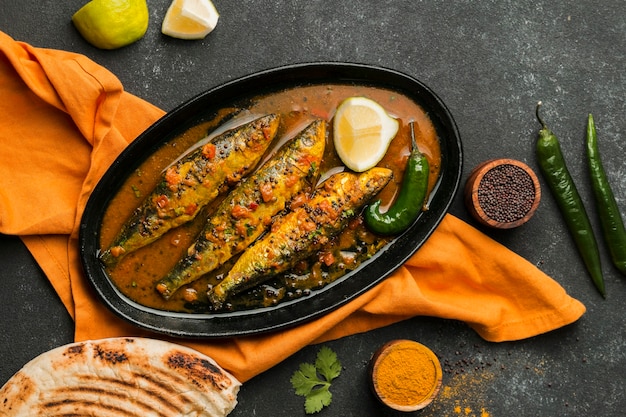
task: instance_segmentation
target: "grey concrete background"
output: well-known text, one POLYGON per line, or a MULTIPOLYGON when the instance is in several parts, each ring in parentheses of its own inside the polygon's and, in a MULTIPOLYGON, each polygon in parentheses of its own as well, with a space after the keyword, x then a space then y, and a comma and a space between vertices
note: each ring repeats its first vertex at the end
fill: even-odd
MULTIPOLYGON (((601 142, 601 151, 622 212, 626 218, 626 121, 626 4, 623 0, 509 1, 396 1, 392 0, 318 1, 213 1, 221 14, 217 29, 202 41, 180 41, 161 35, 160 28, 169 0, 148 0, 151 22, 146 37, 134 45, 115 51, 101 51, 85 43, 69 20, 84 1, 45 2, 29 0, 4 0, 0 14, 0 29, 15 39, 39 46, 83 53, 118 75, 127 90, 168 111, 200 92, 243 75, 285 64, 315 61, 343 61, 374 64, 402 71, 426 83, 445 101, 458 123, 465 149, 464 177, 477 163, 500 156, 518 159, 537 169, 533 151, 538 125, 533 114, 537 100, 544 101, 543 116, 561 139, 567 161, 598 230, 584 159, 584 130, 587 113, 593 113, 601 142)), ((626 414, 626 279, 612 267, 601 241, 608 298, 599 297, 586 274, 552 198, 546 190, 536 217, 519 229, 503 232, 481 229, 544 270, 587 306, 587 313, 575 324, 528 340, 496 344, 483 341, 463 323, 421 316, 386 328, 328 343, 342 361, 345 369, 333 385, 333 404, 319 415, 336 416, 372 416, 391 415, 376 404, 366 385, 366 365, 373 351, 389 339, 408 338, 422 342, 436 351, 444 367, 444 392, 419 416, 620 416, 626 414)), ((72 340, 72 322, 45 277, 17 237, 0 236, 0 385, 35 355, 72 340)), ((301 361, 312 361, 319 347, 311 346, 244 385, 233 416, 304 416, 302 397, 294 396, 289 379, 301 361)), ((460 193, 451 207, 451 213, 476 225, 465 211, 460 193)))

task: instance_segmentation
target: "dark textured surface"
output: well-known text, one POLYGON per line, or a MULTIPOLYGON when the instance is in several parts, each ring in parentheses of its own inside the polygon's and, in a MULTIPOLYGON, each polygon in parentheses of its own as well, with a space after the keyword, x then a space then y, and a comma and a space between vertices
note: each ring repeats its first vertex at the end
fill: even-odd
MULTIPOLYGON (((70 16, 82 5, 82 1, 44 2, 10 0, 2 3, 0 29, 14 38, 38 46, 81 52, 115 73, 129 91, 168 111, 208 88, 249 73, 289 63, 316 61, 345 61, 379 65, 402 71, 425 82, 446 102, 458 124, 465 147, 464 180, 473 166, 489 158, 504 157, 519 159, 537 170, 532 147, 539 127, 533 115, 537 100, 544 101, 543 116, 561 139, 567 160, 597 229, 583 154, 585 121, 589 111, 594 114, 606 167, 622 212, 626 216, 625 120, 626 106, 626 4, 623 0, 593 1, 364 1, 342 2, 296 1, 214 1, 221 15, 217 29, 203 41, 180 41, 160 35, 160 25, 169 1, 148 0, 152 21, 144 40, 117 51, 100 51, 85 43, 70 23, 70 16)), ((420 317, 386 328, 328 343, 343 361, 344 371, 333 387, 333 405, 319 415, 348 416, 388 415, 376 405, 366 385, 366 364, 375 349, 392 338, 410 338, 426 344, 438 354, 444 366, 444 389, 434 404, 419 416, 621 416, 626 408, 626 302, 626 280, 610 264, 601 241, 608 298, 602 301, 587 276, 547 189, 534 219, 519 229, 505 232, 484 231, 544 270, 587 306, 587 313, 574 325, 527 340, 496 344, 483 341, 463 323, 420 317)), ((0 237, 0 275, 3 286, 0 305, 0 384, 41 351, 72 341, 72 322, 48 282, 17 237, 0 237)), ((318 347, 311 346, 243 386, 234 416, 304 416, 302 398, 294 396, 288 379, 301 361, 313 361, 318 347)), ((458 194, 450 212, 472 223, 458 194)))

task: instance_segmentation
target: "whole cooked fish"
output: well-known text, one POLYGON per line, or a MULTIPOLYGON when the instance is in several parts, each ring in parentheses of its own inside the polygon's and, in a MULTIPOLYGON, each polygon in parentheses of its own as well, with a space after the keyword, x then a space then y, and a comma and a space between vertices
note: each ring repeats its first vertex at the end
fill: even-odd
POLYGON ((125 255, 153 242, 171 229, 193 220, 200 210, 216 198, 222 190, 237 183, 255 167, 275 137, 279 124, 279 115, 271 114, 257 119, 225 132, 180 158, 164 170, 161 181, 125 223, 111 246, 101 253, 101 261, 108 266, 113 266, 125 255))
POLYGON ((326 124, 322 119, 313 122, 295 137, 282 146, 277 153, 248 178, 244 179, 219 205, 215 212, 209 218, 206 225, 195 242, 190 246, 185 257, 163 278, 157 282, 156 289, 166 299, 182 286, 217 268, 250 245, 255 240, 268 228, 274 216, 281 212, 295 195, 308 189, 312 191, 317 178, 325 147, 326 124))
POLYGON ((229 297, 264 281, 279 273, 287 271, 300 261, 312 255, 326 244, 333 237, 339 234, 364 205, 386 185, 392 177, 392 170, 376 167, 362 173, 342 172, 333 175, 318 188, 310 201, 290 211, 273 225, 271 231, 246 250, 232 267, 227 276, 208 292, 208 298, 216 309, 221 309, 229 297))

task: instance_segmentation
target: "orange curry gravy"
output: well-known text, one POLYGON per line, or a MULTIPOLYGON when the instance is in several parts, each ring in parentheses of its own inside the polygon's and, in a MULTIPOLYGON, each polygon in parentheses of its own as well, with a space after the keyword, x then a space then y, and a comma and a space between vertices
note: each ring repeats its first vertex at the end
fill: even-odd
MULTIPOLYGON (((342 165, 333 148, 332 129, 332 118, 337 107, 343 99, 352 96, 365 96, 377 101, 394 117, 400 121, 400 129, 379 165, 394 170, 394 178, 376 198, 381 198, 383 208, 390 205, 399 189, 410 150, 410 129, 408 123, 414 120, 418 147, 428 158, 431 170, 429 182, 432 191, 439 176, 441 158, 439 141, 434 127, 424 110, 410 99, 394 91, 374 87, 337 84, 298 87, 254 98, 247 109, 256 114, 279 113, 281 117, 280 128, 270 153, 282 143, 281 138, 287 133, 304 127, 309 120, 320 118, 329 121, 326 150, 321 169, 321 175, 342 165)), ((114 268, 107 270, 109 277, 124 295, 142 305, 162 310, 182 312, 212 312, 206 297, 207 289, 221 279, 231 263, 178 290, 169 300, 163 299, 154 286, 184 255, 202 228, 210 211, 219 203, 219 199, 197 216, 193 222, 170 231, 157 241, 126 256, 114 268)), ((388 243, 389 239, 373 235, 363 225, 362 217, 358 216, 343 234, 333 240, 333 244, 313 259, 304 262, 288 274, 273 278, 263 285, 236 296, 228 306, 229 311, 275 305, 283 301, 306 296, 351 271, 388 243)), ((242 109, 233 107, 223 109, 214 120, 195 126, 166 144, 154 153, 130 176, 106 209, 101 230, 101 248, 107 248, 132 212, 159 182, 161 171, 189 147, 220 125, 231 114, 242 109)))

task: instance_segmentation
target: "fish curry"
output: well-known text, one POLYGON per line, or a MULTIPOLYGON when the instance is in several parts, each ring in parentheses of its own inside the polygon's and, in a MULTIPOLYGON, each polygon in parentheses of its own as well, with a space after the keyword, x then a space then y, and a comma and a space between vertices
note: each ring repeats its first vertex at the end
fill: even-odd
MULTIPOLYGON (((113 242, 126 221, 159 184, 162 172, 178 158, 235 114, 244 111, 251 114, 279 114, 280 122, 275 138, 258 166, 271 157, 286 141, 316 119, 326 120, 328 125, 325 149, 319 172, 321 182, 333 173, 346 170, 333 148, 331 117, 342 100, 354 96, 368 97, 382 105, 388 113, 400 122, 399 130, 378 166, 393 170, 393 178, 374 198, 382 200, 381 210, 391 205, 401 186, 404 168, 411 149, 409 121, 414 123, 418 147, 427 158, 430 166, 429 190, 433 190, 438 180, 441 163, 441 150, 435 127, 424 110, 411 99, 395 91, 362 85, 328 84, 297 87, 256 97, 240 106, 236 105, 220 110, 213 119, 193 127, 165 144, 145 160, 125 182, 107 207, 100 232, 100 246, 104 252, 113 242)), ((274 306, 284 302, 310 296, 356 268, 389 243, 393 236, 378 236, 366 228, 361 215, 357 212, 342 232, 309 258, 300 261, 291 269, 234 296, 218 309, 209 302, 207 293, 225 277, 236 261, 236 257, 191 283, 183 286, 168 298, 164 298, 156 289, 156 284, 183 258, 205 226, 208 218, 228 193, 223 194, 208 205, 191 221, 170 230, 157 240, 125 256, 114 265, 106 267, 107 274, 121 293, 138 304, 161 310, 191 313, 216 313, 274 306)))

